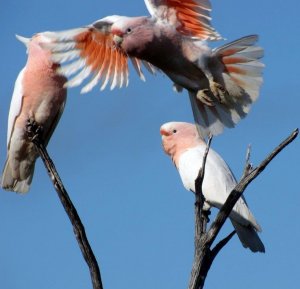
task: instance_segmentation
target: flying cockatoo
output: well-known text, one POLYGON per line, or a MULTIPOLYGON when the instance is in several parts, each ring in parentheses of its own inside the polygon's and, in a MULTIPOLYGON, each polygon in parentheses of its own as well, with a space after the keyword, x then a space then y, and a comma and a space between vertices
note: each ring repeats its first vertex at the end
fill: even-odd
MULTIPOLYGON (((203 157, 206 149, 206 143, 199 135, 195 125, 193 124, 181 122, 170 122, 161 126, 160 130, 163 146, 165 153, 169 155, 177 168, 184 186, 188 190, 195 192, 195 181, 197 177, 203 161, 203 157)), ((233 189, 237 184, 235 177, 226 163, 214 150, 210 149, 207 158, 202 189, 205 200, 204 209, 208 210, 211 206, 220 209, 233 189)), ((250 211, 244 198, 242 196, 235 205, 229 217, 243 246, 254 252, 265 252, 264 246, 257 233, 261 231, 261 228, 250 211)))
POLYGON ((68 87, 79 86, 87 77, 92 76, 81 91, 85 94, 100 82, 102 91, 108 84, 111 89, 128 85, 128 59, 131 60, 140 77, 144 79, 142 65, 152 72, 157 68, 164 73, 173 81, 175 90, 179 92, 184 88, 188 91, 197 128, 203 137, 209 134, 217 135, 222 132, 224 127, 234 127, 239 120, 248 114, 251 104, 257 99, 262 81, 262 70, 264 66, 259 60, 263 55, 263 49, 255 44, 259 38, 255 35, 247 36, 215 49, 211 49, 207 46, 206 41, 220 40, 221 37, 211 25, 210 20, 211 5, 209 0, 144 0, 151 16, 129 17, 114 15, 103 18, 90 25, 80 28, 59 32, 44 32, 53 40, 48 47, 54 52, 53 58, 56 62, 67 63, 59 70, 64 76, 74 76, 67 83, 68 87))
POLYGON ((41 34, 37 34, 30 39, 19 36, 16 37, 27 46, 28 59, 26 65, 20 72, 16 81, 10 107, 8 122, 7 143, 7 158, 2 177, 1 185, 4 189, 21 193, 24 193, 28 191, 33 177, 35 162, 38 156, 38 153, 34 145, 28 138, 26 132, 26 124, 29 119, 33 120, 44 129, 42 136, 46 146, 63 112, 66 100, 67 92, 64 86, 67 80, 65 77, 56 73, 59 64, 53 62, 51 58, 51 52, 41 47, 41 43, 46 43, 51 41, 41 34))

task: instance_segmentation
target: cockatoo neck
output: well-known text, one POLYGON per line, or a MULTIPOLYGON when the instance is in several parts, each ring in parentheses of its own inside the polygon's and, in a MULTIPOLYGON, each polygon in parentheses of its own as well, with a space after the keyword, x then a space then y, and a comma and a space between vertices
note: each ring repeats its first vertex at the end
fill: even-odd
POLYGON ((193 149, 200 145, 201 144, 200 140, 196 139, 192 140, 191 139, 188 139, 184 140, 180 143, 176 145, 175 149, 172 156, 172 160, 177 168, 178 168, 179 160, 182 155, 183 154, 189 150, 193 149))
POLYGON ((196 147, 202 143, 200 142, 204 142, 198 137, 196 136, 192 138, 188 137, 181 137, 179 141, 177 140, 168 139, 168 137, 164 137, 163 140, 163 146, 166 153, 170 156, 176 167, 178 167, 178 164, 180 156, 185 152, 196 147))

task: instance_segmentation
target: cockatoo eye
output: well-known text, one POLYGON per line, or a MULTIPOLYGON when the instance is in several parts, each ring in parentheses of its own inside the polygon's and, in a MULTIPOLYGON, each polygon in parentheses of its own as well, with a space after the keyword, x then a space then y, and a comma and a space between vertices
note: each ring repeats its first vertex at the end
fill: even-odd
POLYGON ((127 28, 127 31, 126 29, 127 34, 131 33, 132 31, 132 29, 131 28, 127 28))
POLYGON ((175 128, 173 131, 174 134, 178 132, 177 131, 175 128))

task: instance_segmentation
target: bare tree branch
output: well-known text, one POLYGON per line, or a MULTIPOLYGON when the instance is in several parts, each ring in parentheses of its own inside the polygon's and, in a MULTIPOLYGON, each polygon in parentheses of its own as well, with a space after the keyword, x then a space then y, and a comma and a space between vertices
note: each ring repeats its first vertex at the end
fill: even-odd
MULTIPOLYGON (((271 152, 269 156, 257 167, 253 169, 250 163, 250 147, 247 151, 246 164, 244 171, 243 177, 230 194, 217 215, 208 232, 204 231, 201 232, 196 230, 196 234, 198 234, 195 238, 196 242, 195 255, 188 289, 202 289, 204 285, 207 274, 211 266, 213 261, 222 248, 226 245, 235 233, 234 231, 221 241, 211 250, 211 247, 219 232, 229 215, 237 201, 241 196, 247 187, 267 166, 275 157, 279 153, 298 136, 299 131, 297 128, 293 133, 271 152)), ((202 185, 203 179, 202 180, 195 181, 195 186, 198 182, 202 185)), ((204 177, 204 174, 200 171, 198 177, 200 176, 204 177)), ((196 216, 196 223, 202 218, 196 216)), ((196 187, 196 190, 199 190, 202 194, 202 189, 196 187)), ((206 165, 204 160, 203 164, 202 169, 206 165)), ((206 159, 207 155, 204 158, 206 159)))
MULTIPOLYGON (((189 289, 198 288, 198 282, 201 282, 198 277, 200 273, 201 265, 206 254, 206 251, 203 246, 203 241, 202 237, 205 233, 207 224, 209 220, 208 217, 210 213, 209 211, 203 211, 203 207, 205 199, 203 195, 202 186, 205 173, 205 168, 207 157, 211 143, 212 139, 212 135, 210 135, 203 158, 202 165, 200 169, 197 177, 195 181, 195 238, 194 243, 195 241, 195 247, 194 260, 191 275, 189 286, 189 289)), ((205 277, 203 281, 204 283, 205 277)))
POLYGON ((215 220, 212 224, 211 227, 207 233, 208 237, 207 241, 210 246, 215 239, 221 228, 225 222, 237 201, 241 196, 246 188, 267 166, 275 157, 277 155, 290 143, 298 136, 299 131, 297 128, 294 132, 272 151, 269 155, 259 166, 254 169, 252 169, 250 173, 240 180, 240 181, 228 197, 225 203, 220 210, 215 220))
POLYGON ((92 282, 94 289, 103 289, 101 278, 100 270, 97 261, 88 241, 83 224, 82 223, 76 209, 73 204, 60 178, 53 162, 49 156, 41 138, 42 133, 42 128, 37 125, 34 121, 28 119, 27 129, 27 133, 29 138, 34 144, 37 150, 43 161, 48 172, 50 178, 52 182, 60 200, 68 216, 73 227, 73 230, 81 251, 84 258, 89 268, 92 282))
POLYGON ((213 260, 216 256, 231 239, 235 234, 236 232, 235 230, 233 231, 226 237, 217 244, 211 251, 211 254, 212 262, 213 260))
POLYGON ((243 178, 247 175, 249 174, 249 173, 253 168, 252 164, 250 163, 251 151, 251 145, 249 144, 247 148, 246 155, 246 160, 243 174, 242 178, 243 178))
MULTIPOLYGON (((196 226, 195 231, 195 236, 201 235, 202 233, 206 232, 206 226, 209 220, 208 217, 210 213, 208 211, 204 213, 202 213, 205 199, 202 190, 202 186, 204 178, 205 170, 205 166, 207 158, 208 153, 210 148, 213 136, 211 134, 208 139, 206 149, 203 158, 202 165, 200 169, 197 177, 195 181, 195 214, 196 212, 195 218, 195 222, 196 226)), ((197 247, 196 240, 195 241, 195 245, 197 249, 197 247)))

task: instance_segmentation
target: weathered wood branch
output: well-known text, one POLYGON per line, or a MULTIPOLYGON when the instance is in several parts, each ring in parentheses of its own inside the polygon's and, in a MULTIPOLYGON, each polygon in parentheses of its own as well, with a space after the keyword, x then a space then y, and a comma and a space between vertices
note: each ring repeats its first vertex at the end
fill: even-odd
POLYGON ((37 125, 34 121, 30 120, 29 119, 27 127, 27 133, 29 138, 33 143, 42 159, 47 170, 50 178, 61 202, 66 212, 73 227, 73 230, 79 246, 83 256, 89 268, 92 282, 93 286, 93 289, 103 289, 100 271, 97 261, 87 238, 84 227, 81 221, 76 209, 73 204, 64 186, 62 181, 59 176, 54 164, 49 155, 42 140, 42 128, 37 125))
MULTIPOLYGON (((211 250, 212 245, 234 206, 247 187, 268 165, 280 152, 298 136, 299 131, 297 128, 293 133, 274 149, 264 161, 257 167, 254 169, 250 163, 250 148, 248 148, 246 159, 246 165, 244 169, 243 177, 230 194, 214 220, 208 231, 204 230, 195 230, 195 247, 196 245, 194 260, 188 289, 202 289, 204 285, 207 274, 211 266, 213 261, 222 248, 226 245, 235 233, 234 231, 221 241, 211 250)), ((196 191, 198 190, 202 195, 202 188, 196 186, 203 183, 204 174, 205 164, 208 151, 207 152, 203 159, 203 163, 196 181, 195 180, 196 191), (202 181, 197 179, 202 177, 202 181)), ((197 208, 197 192, 196 195, 195 211, 199 214, 199 208, 197 208)), ((206 217, 198 216, 196 215, 196 223, 206 217)), ((203 214, 202 210, 200 214, 203 214)))
POLYGON ((198 283, 204 282, 205 276, 203 281, 199 278, 200 274, 201 265, 205 263, 204 260, 207 253, 206 248, 203 247, 203 237, 206 231, 206 227, 209 220, 208 217, 211 211, 204 211, 203 207, 205 199, 203 195, 202 186, 204 178, 205 172, 205 168, 207 157, 210 147, 212 140, 212 136, 210 136, 208 140, 205 152, 203 158, 202 164, 197 177, 195 181, 195 235, 194 242, 195 246, 194 255, 194 259, 189 286, 189 289, 198 288, 198 283))
POLYGON ((287 138, 271 152, 267 158, 257 167, 253 169, 244 177, 240 181, 228 197, 225 203, 220 210, 215 220, 212 224, 208 232, 208 244, 212 244, 216 237, 229 215, 238 199, 239 199, 249 184, 260 174, 275 157, 277 155, 290 143, 298 136, 299 130, 297 129, 287 138))
MULTIPOLYGON (((195 196, 195 222, 196 226, 194 231, 199 233, 194 236, 198 236, 200 235, 204 232, 206 231, 206 226, 209 220, 208 217, 210 213, 209 211, 205 212, 202 213, 205 199, 202 190, 202 186, 204 178, 205 172, 205 166, 207 158, 208 153, 211 145, 212 139, 212 135, 210 135, 207 144, 203 159, 201 168, 200 169, 197 177, 195 181, 195 191, 196 189, 195 196)), ((197 244, 198 240, 196 238, 195 240, 195 248, 198 248, 197 244)))
POLYGON ((222 240, 220 241, 219 242, 211 251, 211 255, 212 261, 223 248, 227 244, 236 233, 235 229, 234 231, 233 231, 226 237, 222 240))
POLYGON ((246 155, 246 160, 244 169, 242 177, 242 179, 247 175, 248 175, 253 168, 252 164, 250 163, 251 151, 251 145, 249 144, 247 148, 246 155))

